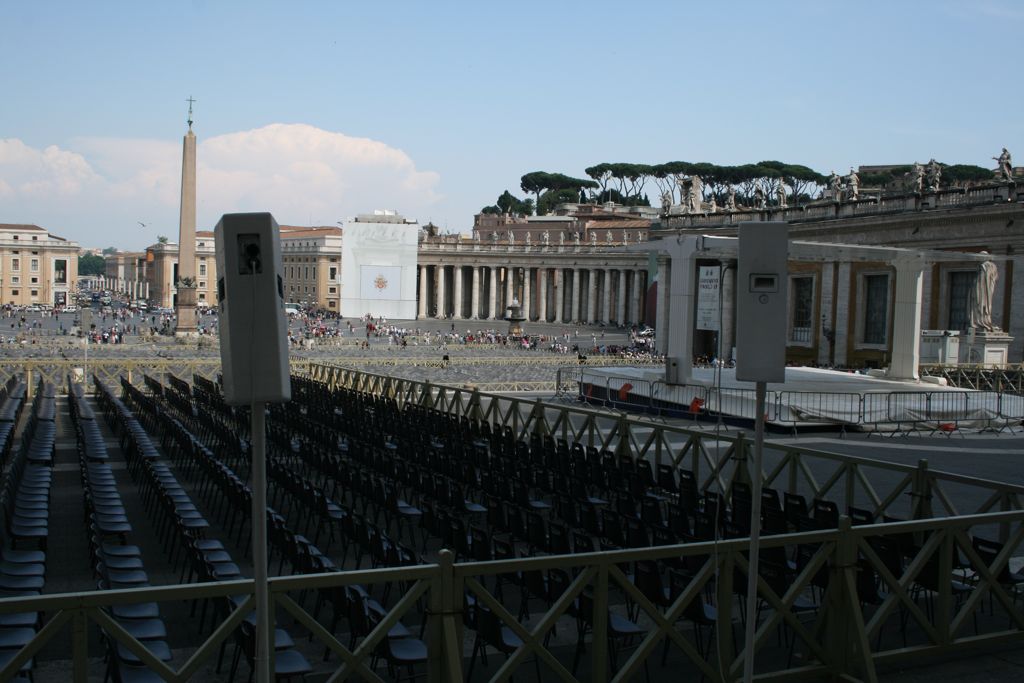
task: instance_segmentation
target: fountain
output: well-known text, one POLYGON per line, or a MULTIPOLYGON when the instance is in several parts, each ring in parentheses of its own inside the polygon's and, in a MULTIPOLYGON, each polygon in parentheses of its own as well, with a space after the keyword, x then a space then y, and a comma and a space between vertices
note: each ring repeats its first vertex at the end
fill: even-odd
POLYGON ((513 298, 508 308, 509 313, 506 319, 509 321, 508 336, 521 337, 524 333, 521 323, 527 319, 522 315, 521 306, 518 299, 513 298))

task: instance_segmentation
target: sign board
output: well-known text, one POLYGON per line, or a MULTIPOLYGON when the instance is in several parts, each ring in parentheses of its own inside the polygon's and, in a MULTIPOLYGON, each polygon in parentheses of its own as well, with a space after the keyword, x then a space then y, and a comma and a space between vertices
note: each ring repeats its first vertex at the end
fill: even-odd
POLYGON ((696 330, 711 330, 718 331, 721 313, 720 302, 720 266, 700 266, 699 270, 698 283, 698 297, 696 315, 696 330))

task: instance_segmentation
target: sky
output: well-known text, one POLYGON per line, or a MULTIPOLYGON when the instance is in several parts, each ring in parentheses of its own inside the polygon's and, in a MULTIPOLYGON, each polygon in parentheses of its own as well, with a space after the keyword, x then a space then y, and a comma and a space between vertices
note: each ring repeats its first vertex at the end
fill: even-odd
POLYGON ((302 1, 69 2, 0 0, 4 74, 0 80, 0 223, 33 223, 87 247, 144 248, 163 234, 177 241, 182 150, 190 96, 198 144, 198 229, 212 229, 222 213, 270 210, 282 225, 333 225, 354 215, 387 208, 450 232, 469 232, 475 214, 507 189, 520 196, 519 176, 540 170, 582 177, 586 167, 603 162, 659 163, 678 160, 738 164, 774 159, 842 173, 857 165, 938 161, 991 166, 1003 146, 1024 161, 1022 99, 1014 51, 1024 28, 1024 4, 1010 0, 699 2, 591 2, 302 1))

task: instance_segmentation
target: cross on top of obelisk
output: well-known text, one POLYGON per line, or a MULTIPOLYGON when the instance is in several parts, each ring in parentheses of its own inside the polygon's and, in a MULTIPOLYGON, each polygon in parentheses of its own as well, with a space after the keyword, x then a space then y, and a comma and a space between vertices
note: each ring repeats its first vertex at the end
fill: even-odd
POLYGON ((193 122, 192 118, 193 108, 192 106, 195 101, 191 96, 186 100, 189 104, 188 118, 187 122, 190 130, 191 130, 193 122))

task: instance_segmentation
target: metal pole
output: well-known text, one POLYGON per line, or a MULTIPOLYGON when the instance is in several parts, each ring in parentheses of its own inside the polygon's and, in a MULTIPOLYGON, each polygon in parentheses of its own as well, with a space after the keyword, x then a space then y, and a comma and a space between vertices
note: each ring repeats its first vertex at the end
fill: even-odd
POLYGON ((753 472, 751 478, 751 497, 750 541, 748 567, 744 671, 743 683, 753 683, 755 622, 757 599, 757 584, 759 557, 762 480, 762 462, 765 420, 766 381, 756 381, 756 409, 753 472))
POLYGON ((252 536, 254 571, 254 587, 256 607, 255 670, 257 683, 270 683, 269 654, 272 646, 269 609, 267 571, 268 564, 267 551, 266 495, 265 438, 265 402, 253 401, 251 408, 251 435, 250 439, 252 460, 251 469, 252 493, 252 536))

